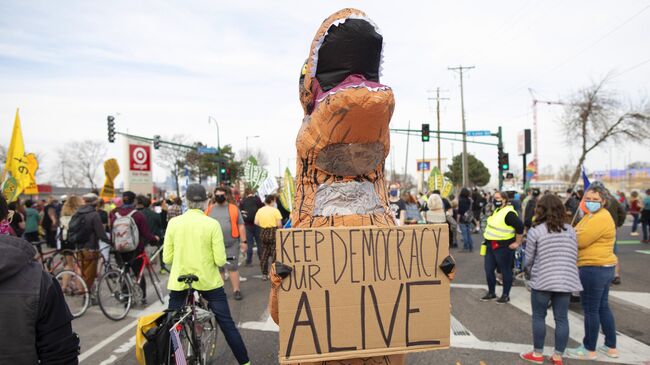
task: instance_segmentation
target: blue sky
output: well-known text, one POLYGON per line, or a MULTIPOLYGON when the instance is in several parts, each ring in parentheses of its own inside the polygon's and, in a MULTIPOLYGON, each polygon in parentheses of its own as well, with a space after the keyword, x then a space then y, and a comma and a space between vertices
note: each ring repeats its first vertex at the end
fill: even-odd
MULTIPOLYGON (((532 126, 531 100, 526 88, 533 88, 541 99, 557 100, 611 72, 622 73, 609 83, 626 100, 635 101, 648 96, 650 81, 650 47, 646 46, 650 29, 650 4, 646 1, 594 1, 526 0, 489 2, 467 1, 400 2, 390 1, 331 1, 311 4, 303 2, 125 1, 98 2, 2 1, 0 11, 0 144, 7 144, 16 107, 20 107, 27 149, 43 153, 44 179, 49 179, 58 148, 67 141, 91 138, 106 141, 106 115, 118 113, 117 129, 147 136, 182 133, 208 144, 216 144, 216 128, 206 122, 210 114, 220 122, 221 144, 232 143, 236 151, 244 149, 246 135, 261 135, 250 142, 251 148, 261 148, 269 157, 271 173, 287 165, 294 169, 294 140, 303 115, 297 98, 297 77, 315 32, 324 18, 347 5, 364 10, 381 28, 386 42, 383 83, 394 88, 397 104, 391 127, 399 128, 433 121, 434 111, 427 90, 440 86, 450 100, 443 102, 442 129, 460 129, 458 77, 446 68, 460 64, 477 66, 465 78, 467 129, 493 129, 504 126, 506 147, 514 156, 517 130, 532 126)), ((541 167, 562 165, 576 160, 576 150, 562 138, 556 123, 561 107, 539 107, 541 167)), ((589 157, 586 166, 592 170, 621 166, 632 160, 647 160, 647 145, 606 146, 589 157)), ((392 155, 386 165, 402 171, 405 157, 405 137, 394 135, 392 155)), ((496 149, 471 144, 469 148, 496 173, 496 149)), ((414 173, 416 156, 421 156, 422 145, 411 143, 408 170, 414 173)), ((443 142, 443 158, 461 150, 461 143, 443 142)), ((120 142, 109 147, 110 157, 123 157, 120 142)), ((426 146, 427 158, 433 156, 434 142, 426 146)), ((165 175, 157 168, 156 179, 165 175)))

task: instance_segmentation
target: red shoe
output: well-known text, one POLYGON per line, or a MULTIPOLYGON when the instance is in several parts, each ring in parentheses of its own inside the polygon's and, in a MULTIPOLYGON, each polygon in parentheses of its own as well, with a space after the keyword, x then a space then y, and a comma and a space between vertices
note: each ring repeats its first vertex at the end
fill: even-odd
POLYGON ((542 364, 544 363, 544 359, 543 355, 538 355, 540 356, 535 355, 534 351, 533 351, 526 353, 522 353, 520 354, 520 358, 527 361, 538 364, 542 364))
POLYGON ((559 359, 555 359, 552 355, 551 357, 550 355, 549 360, 553 365, 563 365, 563 359, 560 357, 559 359))

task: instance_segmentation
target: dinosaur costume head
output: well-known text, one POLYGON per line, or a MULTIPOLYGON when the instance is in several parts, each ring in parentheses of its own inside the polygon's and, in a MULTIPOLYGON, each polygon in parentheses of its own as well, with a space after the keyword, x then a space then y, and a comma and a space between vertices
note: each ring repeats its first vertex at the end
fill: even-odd
POLYGON ((292 217, 293 227, 346 226, 393 226, 395 222, 387 202, 386 185, 384 179, 384 163, 390 149, 389 124, 394 108, 394 98, 391 88, 380 83, 383 38, 377 26, 359 10, 347 8, 339 11, 327 18, 318 30, 312 42, 309 55, 303 67, 299 86, 300 98, 304 111, 304 118, 296 140, 297 154, 297 175, 295 203, 292 217))

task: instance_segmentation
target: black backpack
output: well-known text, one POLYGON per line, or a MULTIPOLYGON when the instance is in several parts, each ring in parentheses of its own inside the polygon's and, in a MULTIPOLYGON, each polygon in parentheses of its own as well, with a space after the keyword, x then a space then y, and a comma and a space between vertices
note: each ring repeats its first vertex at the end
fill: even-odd
POLYGON ((87 214, 77 212, 73 216, 70 221, 67 233, 67 241, 72 244, 81 245, 85 244, 89 241, 91 232, 89 228, 86 223, 87 219, 88 219, 87 214))
POLYGON ((259 198, 255 197, 256 196, 246 197, 246 198, 242 200, 240 208, 243 219, 245 223, 253 224, 254 222, 255 216, 259 208, 258 206, 259 198))

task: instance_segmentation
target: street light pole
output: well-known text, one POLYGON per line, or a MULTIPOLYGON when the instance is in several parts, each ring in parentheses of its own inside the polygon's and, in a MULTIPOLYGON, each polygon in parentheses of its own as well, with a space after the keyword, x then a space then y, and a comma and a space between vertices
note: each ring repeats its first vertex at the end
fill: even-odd
POLYGON ((214 117, 210 116, 208 116, 208 124, 209 122, 209 125, 212 120, 216 126, 217 130, 217 147, 219 151, 220 149, 220 138, 219 125, 217 121, 214 117))

